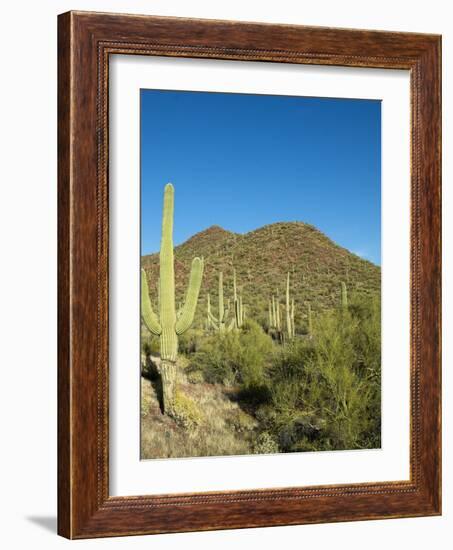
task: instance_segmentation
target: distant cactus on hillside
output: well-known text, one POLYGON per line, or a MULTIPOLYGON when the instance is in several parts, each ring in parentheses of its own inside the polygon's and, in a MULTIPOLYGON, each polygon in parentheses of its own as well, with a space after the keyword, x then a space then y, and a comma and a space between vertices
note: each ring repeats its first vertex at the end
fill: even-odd
POLYGON ((217 317, 212 313, 209 299, 208 306, 208 312, 207 312, 210 323, 211 328, 217 331, 222 332, 229 331, 233 329, 235 322, 234 317, 227 326, 227 320, 229 316, 229 309, 225 308, 224 301, 223 278, 223 273, 219 271, 218 286, 218 315, 217 317))
POLYGON ((348 306, 348 297, 346 284, 345 282, 341 282, 341 304, 342 308, 346 309, 348 306))
POLYGON ((242 300, 242 296, 238 296, 237 292, 236 277, 236 271, 234 268, 233 273, 233 301, 234 305, 235 325, 236 328, 241 328, 243 324, 244 320, 244 313, 242 300))
POLYGON ((294 300, 293 298, 290 306, 290 274, 288 271, 287 275, 286 292, 286 322, 287 336, 290 341, 295 335, 294 312, 295 307, 294 304, 294 300))

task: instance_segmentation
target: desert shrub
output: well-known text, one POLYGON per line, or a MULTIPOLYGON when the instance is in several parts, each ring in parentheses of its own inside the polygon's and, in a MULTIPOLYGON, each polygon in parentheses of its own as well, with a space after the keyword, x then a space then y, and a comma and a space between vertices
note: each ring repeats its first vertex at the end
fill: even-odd
POLYGON ((150 355, 151 353, 151 346, 149 342, 150 341, 144 341, 142 345, 142 350, 144 354, 146 357, 150 355))
POLYGON ((178 337, 178 349, 179 353, 187 355, 192 354, 196 352, 203 337, 203 331, 199 329, 194 329, 192 328, 178 337))
POLYGON ((200 384, 204 382, 206 382, 205 381, 202 370, 194 369, 189 366, 189 368, 187 368, 185 372, 186 376, 188 382, 192 384, 200 384))
POLYGON ((272 341, 259 324, 252 320, 250 320, 245 323, 244 329, 239 333, 239 344, 237 352, 237 369, 239 376, 239 381, 245 390, 258 389, 266 385, 265 373, 271 360, 274 349, 272 341))
POLYGON ((148 355, 158 355, 160 352, 160 343, 158 337, 152 336, 148 333, 142 333, 142 351, 148 355))
POLYGON ((243 411, 239 408, 232 410, 230 415, 226 419, 225 424, 230 427, 236 432, 240 433, 249 432, 255 429, 257 424, 256 420, 251 416, 243 411))
POLYGON ((348 311, 334 311, 323 315, 322 320, 315 328, 316 340, 316 353, 313 369, 318 378, 318 395, 313 404, 317 412, 326 422, 325 434, 327 446, 334 449, 345 448, 357 448, 362 426, 363 417, 366 400, 363 384, 354 368, 357 356, 354 341, 357 330, 357 322, 348 311))
POLYGON ((355 332, 354 345, 356 352, 356 358, 355 369, 359 378, 363 383, 362 387, 366 404, 365 414, 363 420, 363 429, 359 441, 359 445, 365 448, 380 447, 381 441, 380 435, 381 429, 381 311, 380 296, 376 294, 369 297, 358 297, 353 300, 349 309, 353 317, 359 320, 359 329, 355 332))
POLYGON ((200 370, 203 374, 205 380, 209 383, 221 383, 228 386, 236 383, 237 374, 236 371, 236 355, 238 344, 238 334, 235 332, 219 333, 209 335, 202 343, 199 349, 191 358, 189 370, 200 370))
POLYGON ((249 320, 244 325, 243 329, 228 332, 212 334, 201 342, 198 350, 191 359, 190 370, 201 370, 206 381, 212 383, 221 383, 225 385, 238 385, 249 394, 267 385, 265 374, 273 353, 273 344, 270 338, 256 322, 249 320))
POLYGON ((176 391, 174 399, 174 404, 173 415, 176 422, 186 429, 193 429, 200 425, 203 421, 204 416, 198 405, 190 398, 180 391, 176 391))
POLYGON ((259 434, 256 439, 253 445, 253 454, 271 454, 279 452, 279 447, 277 443, 272 436, 272 435, 265 431, 259 434))
POLYGON ((326 312, 318 316, 315 322, 313 339, 301 339, 283 347, 279 353, 274 355, 274 361, 267 373, 272 406, 259 409, 263 424, 274 436, 282 451, 293 451, 380 447, 380 317, 379 298, 362 298, 356 301, 352 297, 350 307, 346 310, 337 309, 326 312))

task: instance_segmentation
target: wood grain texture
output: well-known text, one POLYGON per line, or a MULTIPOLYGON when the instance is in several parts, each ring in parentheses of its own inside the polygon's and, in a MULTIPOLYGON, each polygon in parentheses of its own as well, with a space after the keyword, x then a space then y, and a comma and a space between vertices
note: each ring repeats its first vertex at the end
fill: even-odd
POLYGON ((142 16, 71 12, 59 16, 59 126, 58 130, 59 244, 59 349, 58 391, 59 403, 58 532, 65 537, 76 538, 247 527, 431 515, 441 514, 440 345, 440 230, 441 194, 440 77, 441 41, 439 36, 416 34, 142 16), (363 67, 410 70, 411 78, 411 423, 410 481, 156 496, 109 497, 108 485, 108 62, 110 54, 155 55, 363 67))

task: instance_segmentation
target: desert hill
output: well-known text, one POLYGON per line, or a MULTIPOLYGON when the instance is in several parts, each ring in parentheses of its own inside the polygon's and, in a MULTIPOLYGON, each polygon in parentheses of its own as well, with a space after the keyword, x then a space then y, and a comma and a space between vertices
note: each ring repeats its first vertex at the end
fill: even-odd
MULTIPOLYGON (((300 222, 286 222, 267 225, 245 234, 233 233, 215 225, 193 236, 175 248, 176 303, 183 301, 188 280, 191 261, 196 256, 204 256, 205 269, 196 316, 196 324, 201 327, 205 320, 207 292, 211 294, 211 302, 215 315, 217 311, 218 272, 223 271, 225 300, 232 298, 233 286, 233 267, 236 271, 238 290, 241 294, 249 316, 264 324, 267 319, 268 301, 272 294, 284 301, 287 272, 291 273, 291 296, 295 301, 296 325, 305 322, 307 302, 311 304, 313 312, 325 310, 338 304, 340 299, 340 285, 343 280, 347 285, 349 293, 366 294, 380 292, 381 268, 339 246, 320 231, 311 225, 300 222)), ((159 258, 158 253, 142 257, 142 266, 147 270, 154 301, 157 296, 157 282, 159 274, 159 258)))

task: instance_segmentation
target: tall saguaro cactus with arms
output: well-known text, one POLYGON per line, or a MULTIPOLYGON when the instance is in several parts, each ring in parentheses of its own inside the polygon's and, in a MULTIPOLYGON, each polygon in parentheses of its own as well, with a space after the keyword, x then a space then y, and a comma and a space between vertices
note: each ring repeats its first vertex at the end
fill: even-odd
POLYGON ((228 325, 226 324, 229 313, 229 309, 224 306, 223 279, 223 273, 219 271, 218 290, 218 317, 215 317, 211 311, 210 307, 210 303, 208 300, 208 317, 210 322, 210 326, 215 330, 220 332, 231 331, 234 325, 235 320, 234 317, 228 325))
POLYGON ((146 326, 151 333, 160 337, 160 352, 161 360, 160 371, 162 382, 164 412, 171 415, 174 407, 174 397, 178 376, 176 362, 178 347, 178 336, 185 332, 191 325, 194 317, 203 274, 203 260, 199 258, 193 258, 190 277, 184 304, 179 315, 176 314, 175 301, 175 289, 173 235, 174 189, 170 183, 165 186, 164 194, 160 256, 159 299, 159 317, 153 310, 150 298, 147 277, 145 271, 141 271, 141 301, 142 317, 146 326))

